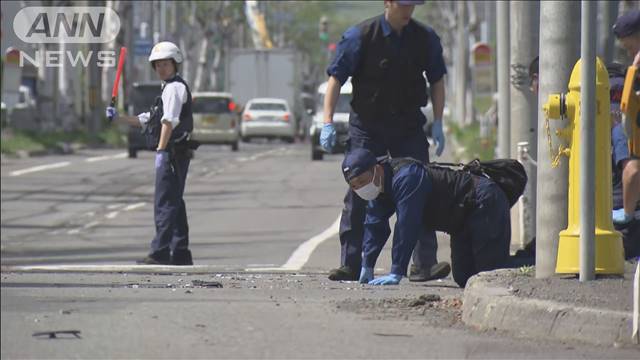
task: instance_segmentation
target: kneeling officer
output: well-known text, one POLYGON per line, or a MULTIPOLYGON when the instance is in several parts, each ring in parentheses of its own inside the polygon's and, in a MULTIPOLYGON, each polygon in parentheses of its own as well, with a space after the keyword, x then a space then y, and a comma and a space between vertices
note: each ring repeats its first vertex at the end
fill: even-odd
POLYGON ((374 155, 366 149, 354 149, 346 155, 342 164, 343 176, 357 195, 369 201, 366 212, 362 267, 359 282, 375 285, 398 284, 406 272, 412 250, 421 232, 428 230, 445 231, 451 235, 452 275, 458 285, 464 287, 468 279, 479 272, 508 266, 510 237, 511 237, 509 205, 506 195, 492 180, 460 171, 423 165, 417 161, 409 158, 398 158, 379 165, 374 155), (392 264, 390 274, 373 279, 373 271, 376 261, 390 234, 389 219, 395 211, 397 217, 392 248, 392 264))
POLYGON ((115 108, 109 106, 106 110, 107 117, 112 121, 116 119, 135 126, 142 126, 148 149, 156 151, 155 164, 155 184, 154 215, 156 234, 151 243, 150 253, 137 263, 149 264, 193 265, 192 257, 189 247, 189 233, 185 203, 183 197, 190 160, 198 144, 188 138, 193 128, 192 107, 192 98, 188 85, 178 74, 178 65, 183 61, 183 56, 179 48, 171 42, 160 42, 153 47, 149 59, 152 67, 162 82, 162 95, 157 97, 150 111, 134 116, 118 116, 115 108))

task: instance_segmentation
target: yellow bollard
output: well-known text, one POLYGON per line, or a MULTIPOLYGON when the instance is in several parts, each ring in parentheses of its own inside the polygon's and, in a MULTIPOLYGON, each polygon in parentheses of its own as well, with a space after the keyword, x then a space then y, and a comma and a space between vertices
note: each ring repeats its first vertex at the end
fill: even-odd
MULTIPOLYGON (((624 253, 621 234, 614 229, 611 216, 612 212, 612 184, 610 146, 611 140, 609 80, 607 70, 598 57, 596 67, 596 138, 595 225, 595 274, 624 274, 624 253)), ((560 148, 555 161, 562 155, 569 156, 568 227, 559 233, 559 240, 556 273, 580 273, 579 253, 580 237, 580 153, 581 147, 579 131, 580 127, 580 94, 581 60, 579 60, 574 67, 570 77, 568 94, 550 94, 548 102, 543 106, 547 118, 557 119, 564 115, 569 119, 569 125, 567 129, 557 131, 557 135, 571 141, 568 149, 560 148)))

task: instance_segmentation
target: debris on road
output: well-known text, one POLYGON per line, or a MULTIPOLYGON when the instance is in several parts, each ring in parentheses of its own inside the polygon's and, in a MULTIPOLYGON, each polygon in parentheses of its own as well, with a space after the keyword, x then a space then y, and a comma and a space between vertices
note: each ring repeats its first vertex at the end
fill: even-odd
POLYGON ((223 288, 223 286, 220 282, 214 281, 207 281, 195 279, 196 280, 192 280, 192 285, 195 287, 216 288, 223 288))
POLYGON ((82 339, 80 335, 81 331, 77 330, 56 330, 54 331, 50 331, 36 332, 32 334, 33 337, 40 338, 44 338, 45 335, 48 339, 71 338, 73 337, 67 335, 71 335, 75 338, 82 339))

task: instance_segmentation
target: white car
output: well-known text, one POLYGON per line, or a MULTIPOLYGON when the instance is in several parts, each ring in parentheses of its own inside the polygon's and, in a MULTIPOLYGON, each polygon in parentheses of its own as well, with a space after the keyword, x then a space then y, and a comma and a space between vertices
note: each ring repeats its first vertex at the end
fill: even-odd
POLYGON ((295 133, 295 120, 288 104, 286 100, 274 98, 253 98, 246 105, 242 115, 241 132, 242 140, 247 141, 255 137, 280 138, 290 143, 294 143, 295 133))

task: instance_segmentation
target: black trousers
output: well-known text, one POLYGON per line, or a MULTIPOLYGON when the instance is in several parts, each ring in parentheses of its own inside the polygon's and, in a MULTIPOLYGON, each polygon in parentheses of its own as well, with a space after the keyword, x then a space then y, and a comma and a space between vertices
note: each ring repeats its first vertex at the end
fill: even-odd
POLYGON ((161 256, 176 251, 189 249, 189 230, 185 203, 183 197, 191 155, 190 151, 178 151, 162 161, 156 169, 154 204, 154 217, 156 234, 151 243, 151 254, 161 256))

